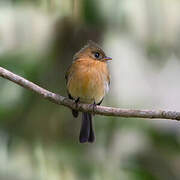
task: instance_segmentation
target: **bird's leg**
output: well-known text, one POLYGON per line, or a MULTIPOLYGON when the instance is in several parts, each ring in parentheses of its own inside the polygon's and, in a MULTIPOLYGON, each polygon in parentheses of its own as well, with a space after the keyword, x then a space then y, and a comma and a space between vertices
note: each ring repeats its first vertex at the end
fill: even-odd
MULTIPOLYGON (((68 92, 68 97, 75 102, 76 107, 77 109, 78 103, 80 98, 79 97, 76 99, 74 99, 68 92)), ((72 108, 72 113, 75 118, 79 117, 78 116, 78 111, 73 109, 72 108)))
MULTIPOLYGON (((79 112, 78 111, 73 109, 72 112, 73 115, 76 119, 78 116, 79 112)), ((78 103, 80 98, 79 97, 75 100, 74 100, 76 108, 78 107, 78 103)))
POLYGON ((96 105, 95 100, 93 104, 90 104, 90 107, 94 108, 93 109, 92 115, 94 116, 95 115, 94 111, 96 107, 96 105))
POLYGON ((104 98, 102 98, 102 100, 98 103, 95 105, 100 105, 102 102, 104 98))
POLYGON ((77 105, 80 99, 79 97, 76 99, 74 99, 68 92, 68 95, 69 99, 74 100, 74 102, 76 103, 76 107, 77 109, 77 105))
POLYGON ((94 111, 96 107, 96 106, 101 104, 103 100, 103 97, 102 100, 98 103, 96 105, 95 100, 93 104, 90 105, 94 108, 93 109, 92 115, 95 115, 94 111))
POLYGON ((76 105, 76 109, 77 108, 79 100, 80 100, 79 96, 75 101, 76 105))

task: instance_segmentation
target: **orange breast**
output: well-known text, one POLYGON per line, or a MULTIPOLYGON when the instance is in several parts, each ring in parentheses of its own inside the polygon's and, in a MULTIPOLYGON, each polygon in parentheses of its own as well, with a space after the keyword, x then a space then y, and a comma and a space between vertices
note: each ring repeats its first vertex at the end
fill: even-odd
POLYGON ((72 97, 76 99, 79 97, 81 102, 88 103, 96 103, 100 102, 103 97, 104 97, 108 80, 108 74, 107 64, 104 62, 97 61, 93 60, 84 60, 79 60, 74 62, 69 70, 68 80, 67 83, 67 88, 72 97))

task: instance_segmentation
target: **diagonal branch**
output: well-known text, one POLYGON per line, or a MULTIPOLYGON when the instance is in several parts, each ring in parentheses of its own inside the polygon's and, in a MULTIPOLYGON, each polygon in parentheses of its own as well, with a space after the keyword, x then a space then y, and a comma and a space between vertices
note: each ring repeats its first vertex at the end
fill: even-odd
POLYGON ((93 111, 93 107, 91 105, 78 103, 78 106, 71 100, 65 97, 58 95, 47 90, 29 81, 24 78, 13 73, 1 67, 0 68, 0 76, 13 82, 40 95, 42 98, 47 99, 52 102, 61 105, 63 105, 72 109, 75 109, 81 111, 88 112, 92 112, 96 114, 107 116, 129 117, 138 118, 156 118, 163 119, 180 120, 180 112, 173 111, 157 110, 137 110, 125 109, 110 107, 100 106, 96 106, 93 111))

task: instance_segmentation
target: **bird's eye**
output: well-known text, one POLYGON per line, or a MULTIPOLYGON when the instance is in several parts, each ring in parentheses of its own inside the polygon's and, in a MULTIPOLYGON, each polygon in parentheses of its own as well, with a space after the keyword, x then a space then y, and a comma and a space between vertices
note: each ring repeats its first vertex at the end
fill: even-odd
POLYGON ((94 56, 96 57, 94 58, 99 58, 100 57, 100 53, 99 52, 95 52, 94 56))

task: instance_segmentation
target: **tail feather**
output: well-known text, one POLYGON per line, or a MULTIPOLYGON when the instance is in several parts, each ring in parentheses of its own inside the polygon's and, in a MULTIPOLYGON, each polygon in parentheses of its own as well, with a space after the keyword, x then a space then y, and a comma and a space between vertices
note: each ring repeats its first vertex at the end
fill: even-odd
POLYGON ((90 142, 94 142, 95 138, 94 132, 93 129, 92 121, 92 117, 90 113, 83 112, 82 115, 82 121, 80 133, 79 139, 80 143, 90 142))
POLYGON ((95 134, 93 128, 92 115, 89 113, 88 112, 90 124, 90 132, 88 140, 88 142, 93 143, 95 140, 95 134))
POLYGON ((88 116, 88 114, 84 112, 82 114, 82 122, 81 126, 79 139, 80 143, 84 143, 88 141, 89 136, 90 132, 90 122, 88 116))

